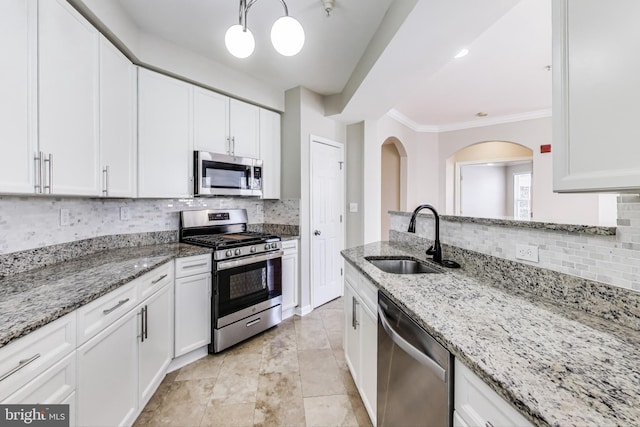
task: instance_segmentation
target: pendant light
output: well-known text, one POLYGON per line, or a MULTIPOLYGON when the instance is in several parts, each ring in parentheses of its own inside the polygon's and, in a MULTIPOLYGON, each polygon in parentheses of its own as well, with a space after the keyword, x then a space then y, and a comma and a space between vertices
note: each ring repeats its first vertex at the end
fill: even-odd
MULTIPOLYGON (((284 0, 280 0, 284 8, 285 15, 276 20, 271 29, 271 40, 276 51, 284 56, 293 56, 300 52, 304 44, 305 38, 304 30, 300 23, 294 18, 289 16, 287 6, 284 0)), ((239 24, 230 26, 225 35, 225 44, 229 52, 234 56, 238 58, 246 58, 252 54, 255 48, 255 40, 252 33, 247 27, 247 15, 249 8, 258 0, 240 0, 239 13, 239 24)))

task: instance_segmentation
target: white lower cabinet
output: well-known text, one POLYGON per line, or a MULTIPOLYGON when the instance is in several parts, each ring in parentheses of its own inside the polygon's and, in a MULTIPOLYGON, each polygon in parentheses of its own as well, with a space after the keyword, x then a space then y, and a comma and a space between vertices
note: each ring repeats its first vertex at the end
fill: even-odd
POLYGON ((211 254, 203 255, 176 259, 175 304, 175 332, 174 349, 175 357, 181 356, 211 343, 211 294, 212 290, 211 279, 211 254))
POLYGON ((297 240, 282 241, 282 248, 284 252, 282 258, 282 311, 283 319, 290 317, 294 314, 294 310, 298 303, 298 285, 299 281, 298 254, 298 244, 297 240))
POLYGON ((375 286, 348 264, 344 264, 346 268, 345 283, 344 309, 345 315, 345 324, 344 345, 346 361, 365 407, 373 424, 376 425, 377 387, 377 298, 371 298, 371 295, 377 295, 375 286))
POLYGON ((140 333, 140 312, 133 309, 83 345, 77 350, 78 368, 77 402, 78 406, 78 426, 119 426, 132 424, 137 414, 138 402, 138 347, 136 342, 140 333))
POLYGON ((454 426, 469 427, 477 427, 491 426, 495 427, 506 426, 532 427, 534 425, 494 391, 467 367, 456 359, 455 363, 454 406, 454 426))

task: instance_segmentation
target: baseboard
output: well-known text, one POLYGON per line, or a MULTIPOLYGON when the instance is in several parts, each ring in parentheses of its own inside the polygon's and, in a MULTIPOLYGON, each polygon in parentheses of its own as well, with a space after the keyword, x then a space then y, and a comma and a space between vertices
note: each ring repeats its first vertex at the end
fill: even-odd
POLYGON ((282 311, 282 319, 284 320, 289 318, 295 315, 296 313, 296 307, 293 307, 282 311))
POLYGON ((208 355, 208 346, 205 346, 173 359, 169 365, 166 372, 169 373, 181 368, 202 358, 208 355))
POLYGON ((313 307, 310 305, 306 305, 308 306, 300 307, 296 307, 295 312, 296 315, 300 316, 304 316, 312 312, 313 311, 313 307))

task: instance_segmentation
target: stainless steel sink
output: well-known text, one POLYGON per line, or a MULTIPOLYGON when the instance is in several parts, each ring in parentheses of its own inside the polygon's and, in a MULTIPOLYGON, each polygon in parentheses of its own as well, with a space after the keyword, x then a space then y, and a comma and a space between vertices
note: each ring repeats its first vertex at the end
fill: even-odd
POLYGON ((425 263, 409 257, 365 257, 366 260, 384 272, 396 274, 412 274, 435 273, 440 273, 442 272, 425 263))

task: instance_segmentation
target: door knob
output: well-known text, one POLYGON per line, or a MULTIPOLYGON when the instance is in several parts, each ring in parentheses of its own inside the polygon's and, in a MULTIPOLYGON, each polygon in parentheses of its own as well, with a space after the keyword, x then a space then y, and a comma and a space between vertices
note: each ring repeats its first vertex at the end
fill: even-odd
POLYGON ((321 235, 321 231, 317 230, 315 230, 314 233, 315 236, 317 236, 321 235))

